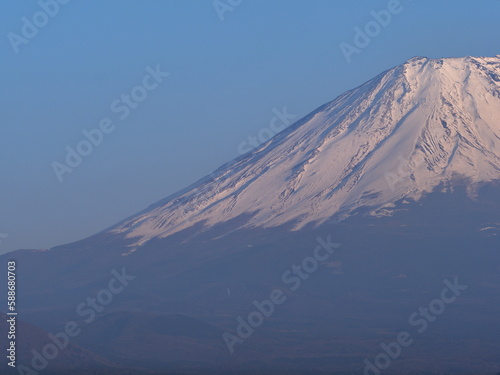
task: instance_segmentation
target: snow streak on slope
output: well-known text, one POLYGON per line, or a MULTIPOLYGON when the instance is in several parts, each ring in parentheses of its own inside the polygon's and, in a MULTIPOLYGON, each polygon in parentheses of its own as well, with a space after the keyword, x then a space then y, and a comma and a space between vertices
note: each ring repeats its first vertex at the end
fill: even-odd
POLYGON ((385 72, 361 86, 341 95, 279 134, 258 149, 219 168, 212 179, 205 179, 158 203, 111 229, 115 233, 124 233, 130 238, 137 238, 137 246, 154 237, 163 237, 202 221, 207 226, 226 221, 243 214, 252 214, 244 226, 276 226, 293 221, 296 229, 310 223, 322 223, 334 217, 342 217, 361 207, 380 207, 406 196, 417 199, 424 193, 456 175, 468 177, 472 183, 500 179, 500 55, 489 58, 454 58, 440 59, 414 58, 402 65, 385 72))

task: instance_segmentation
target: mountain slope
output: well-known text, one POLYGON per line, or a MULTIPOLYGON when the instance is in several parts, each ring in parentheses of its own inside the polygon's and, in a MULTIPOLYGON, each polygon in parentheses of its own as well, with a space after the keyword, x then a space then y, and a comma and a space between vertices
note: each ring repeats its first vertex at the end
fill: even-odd
MULTIPOLYGON (((395 341, 401 331, 411 332, 414 342, 383 372, 402 374, 491 374, 499 372, 500 339, 496 331, 500 309, 500 230, 499 127, 499 56, 494 58, 434 59, 415 58, 338 97, 280 134, 258 149, 222 167, 214 174, 109 229, 80 241, 46 250, 21 250, 0 256, 0 268, 6 269, 8 260, 16 259, 19 266, 19 310, 24 320, 51 332, 60 332, 68 321, 77 321, 83 330, 73 343, 88 351, 87 360, 106 374, 110 362, 158 373, 174 371, 186 374, 246 374, 364 373, 364 359, 373 360, 381 350, 381 344, 395 341), (238 334, 239 322, 256 310, 255 301, 268 300, 275 289, 281 290, 287 299, 231 353, 221 333, 238 334), (468 287, 440 313, 435 308, 447 279, 468 287), (102 300, 117 269, 134 278, 111 300, 102 300), (425 332, 419 332, 408 318, 423 307, 434 311, 425 332), (319 238, 341 244, 330 257, 315 260, 319 238), (94 321, 87 322, 77 308, 92 298, 99 300, 94 321), (283 276, 293 271, 296 289, 283 276), (93 356, 96 352, 108 362, 93 356)), ((19 341, 28 354, 32 347, 19 341)), ((7 305, 5 293, 0 305, 7 305)))
MULTIPOLYGON (((49 360, 44 363, 41 359, 33 360, 34 355, 33 351, 41 353, 45 346, 54 344, 48 333, 37 327, 23 321, 17 320, 16 325, 16 368, 8 367, 6 358, 4 356, 0 362, 0 372, 5 375, 14 374, 35 373, 31 367, 33 361, 41 367, 46 367, 43 371, 44 374, 61 374, 70 372, 76 374, 80 374, 89 373, 92 369, 96 375, 115 375, 119 374, 124 375, 130 375, 133 373, 122 366, 111 362, 100 355, 91 352, 69 341, 64 349, 58 346, 57 356, 49 360), (96 368, 102 369, 97 373, 96 368), (76 368, 82 372, 75 372, 76 368)), ((10 317, 0 311, 0 329, 2 333, 9 332, 9 325, 7 321, 10 317)), ((0 347, 3 353, 7 353, 9 350, 10 341, 6 340, 1 340, 0 347)), ((64 346, 64 338, 59 338, 59 344, 64 346)), ((133 374, 140 374, 137 370, 133 374)))
MULTIPOLYGON (((10 259, 16 259, 22 268, 19 279, 19 310, 26 320, 52 332, 60 332, 68 321, 75 320, 82 326, 82 334, 74 339, 76 344, 121 365, 158 371, 163 375, 167 371, 186 374, 233 374, 238 373, 273 374, 338 373, 363 374, 364 359, 373 359, 381 350, 380 344, 394 341, 401 330, 411 332, 414 341, 391 366, 391 373, 398 374, 468 374, 493 374, 500 371, 498 356, 500 341, 496 330, 500 308, 500 266, 499 241, 500 183, 482 185, 475 200, 467 198, 464 187, 457 184, 453 191, 443 192, 441 187, 418 201, 405 204, 391 216, 381 217, 357 215, 340 222, 291 232, 284 227, 242 229, 231 232, 231 223, 224 223, 201 232, 197 226, 163 239, 150 240, 141 250, 122 257, 128 243, 118 236, 100 235, 46 251, 19 251, 0 257, 0 269, 10 259), (253 301, 265 301, 276 288, 282 290, 287 298, 244 343, 236 345, 233 356, 227 348, 220 331, 237 334, 238 317, 247 318, 256 308, 253 301), (111 269, 123 269, 137 277, 98 314, 94 322, 86 324, 75 309, 89 297, 97 296, 109 283, 111 269), (408 320, 410 315, 439 298, 445 280, 456 280, 468 288, 434 320, 421 335, 408 320), (284 272, 312 258, 318 237, 342 244, 333 255, 308 274, 295 291, 282 280, 284 272)), ((0 304, 6 305, 6 295, 0 304)))
POLYGON ((334 218, 341 219, 361 207, 377 208, 394 202, 403 197, 417 198, 439 185, 458 176, 468 178, 471 194, 476 183, 500 179, 500 55, 489 58, 459 58, 431 59, 418 57, 385 72, 361 86, 345 93, 312 113, 272 139, 258 149, 223 166, 215 172, 213 178, 206 178, 112 228, 109 232, 130 237, 134 249, 153 238, 164 237, 197 223, 209 226, 246 215, 240 227, 272 227, 292 222, 296 230, 308 224, 319 224, 334 218))

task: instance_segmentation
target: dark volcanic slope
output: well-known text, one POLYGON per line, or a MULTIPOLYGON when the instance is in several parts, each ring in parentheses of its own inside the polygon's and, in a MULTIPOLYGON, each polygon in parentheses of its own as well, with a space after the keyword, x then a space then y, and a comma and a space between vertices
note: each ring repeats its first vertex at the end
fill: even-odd
MULTIPOLYGON (((303 374, 307 371, 363 373, 365 359, 373 361, 382 349, 380 344, 393 342, 403 330, 413 341, 392 360, 388 372, 409 374, 424 371, 435 373, 491 374, 499 371, 500 337, 497 328, 500 314, 500 56, 488 58, 431 59, 414 58, 327 103, 251 152, 223 166, 211 175, 93 237, 48 250, 21 250, 0 257, 0 267, 5 270, 8 259, 18 260, 18 307, 22 318, 50 332, 60 332, 68 321, 77 321, 83 331, 73 342, 86 350, 80 358, 70 349, 61 366, 85 367, 92 362, 101 369, 114 363, 156 371, 230 372, 303 374), (254 331, 244 335, 239 327, 260 302, 278 295, 275 307, 254 331), (240 334, 230 353, 222 336, 240 334)), ((19 341, 28 354, 32 343, 19 341)), ((32 340, 40 336, 33 329, 32 340)))
POLYGON ((259 372, 266 370, 291 373, 309 370, 362 372, 364 358, 373 359, 380 351, 380 343, 394 341, 399 331, 410 331, 415 342, 392 364, 391 371, 402 373, 423 370, 433 372, 493 373, 498 370, 499 335, 496 329, 500 308, 499 185, 488 184, 479 190, 477 200, 471 200, 463 189, 455 187, 453 192, 436 192, 417 202, 398 202, 395 215, 383 217, 356 215, 348 220, 291 233, 285 226, 280 228, 231 231, 231 221, 204 233, 193 229, 162 240, 154 241, 128 256, 122 256, 127 242, 113 242, 99 236, 48 251, 20 251, 1 258, 2 265, 9 257, 18 259, 22 295, 20 310, 25 318, 55 332, 68 320, 79 320, 85 329, 75 342, 115 362, 153 369, 194 371, 250 369, 259 372), (222 340, 222 331, 236 333, 238 315, 246 318, 255 308, 251 301, 267 299, 274 288, 282 289, 287 299, 244 344, 237 344, 232 356, 222 340), (87 326, 75 311, 76 306, 106 287, 112 277, 111 270, 123 268, 136 278, 87 326), (281 280, 283 272, 312 254, 318 236, 327 239, 343 244, 294 292, 281 280), (410 315, 440 296, 446 279, 452 281, 456 278, 469 287, 421 334, 409 322, 410 315))
MULTIPOLYGON (((35 360, 35 366, 44 366, 35 369, 33 366, 34 351, 38 353, 43 353, 44 347, 55 343, 48 337, 49 333, 33 325, 20 320, 16 320, 16 369, 8 366, 4 355, 10 348, 7 339, 7 332, 9 328, 7 321, 10 317, 0 312, 0 331, 3 337, 0 343, 0 349, 2 353, 2 359, 0 363, 0 370, 2 374, 31 374, 36 374, 37 371, 43 371, 43 374, 66 374, 70 373, 79 374, 75 369, 79 370, 81 374, 87 374, 92 373, 105 375, 132 374, 132 372, 117 364, 110 361, 105 358, 79 346, 71 339, 65 348, 57 347, 57 355, 52 359, 47 361, 46 366, 40 358, 35 360)), ((62 338, 60 344, 65 346, 62 338)), ((55 334, 59 334, 58 330, 55 334)))

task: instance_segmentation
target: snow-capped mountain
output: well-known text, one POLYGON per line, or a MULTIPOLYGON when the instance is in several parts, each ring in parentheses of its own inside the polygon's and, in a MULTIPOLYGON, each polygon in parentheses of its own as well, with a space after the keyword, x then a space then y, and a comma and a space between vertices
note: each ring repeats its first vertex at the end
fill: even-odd
POLYGON ((357 88, 347 92, 316 110, 273 138, 256 150, 240 157, 218 169, 214 174, 161 201, 110 229, 111 233, 120 233, 133 240, 136 247, 155 237, 164 237, 197 223, 209 226, 248 214, 243 227, 272 227, 291 222, 297 230, 307 224, 320 224, 333 218, 342 218, 362 207, 375 208, 386 207, 404 197, 417 199, 443 182, 450 181, 459 176, 467 178, 471 192, 475 184, 500 179, 500 55, 493 57, 473 57, 434 59, 416 57, 383 73, 357 88))
MULTIPOLYGON (((26 277, 19 277, 19 308, 25 321, 44 330, 40 336, 34 328, 22 338, 30 361, 33 347, 39 350, 50 340, 43 332, 63 332, 68 322, 77 322, 82 334, 71 339, 74 350, 53 360, 54 368, 67 368, 68 358, 105 370, 99 373, 125 372, 113 364, 118 363, 133 367, 130 373, 239 373, 241 369, 260 374, 317 372, 362 374, 365 358, 377 358, 382 343, 394 342, 401 332, 410 332, 414 343, 393 363, 393 373, 453 373, 496 374, 500 344, 496 330, 500 308, 499 216, 500 208, 500 56, 490 58, 431 59, 414 58, 328 103, 273 138, 259 149, 224 165, 211 175, 109 229, 82 240, 46 250, 20 250, 0 256, 0 267, 6 270, 8 262, 15 258, 26 277), (237 343, 232 356, 222 333, 240 334, 242 325, 277 291, 281 291, 287 302, 275 306, 262 325, 242 343, 237 343), (317 257, 318 244, 342 244, 325 259, 317 257), (430 322, 424 336, 409 319, 422 311, 432 312, 433 316, 422 314, 414 322, 430 322), (443 285, 460 285, 456 299, 443 299, 443 285), (124 288, 115 295, 115 271, 120 273, 124 288), (88 316, 96 316, 89 325, 88 316)), ((0 303, 7 307, 7 293, 0 303)))

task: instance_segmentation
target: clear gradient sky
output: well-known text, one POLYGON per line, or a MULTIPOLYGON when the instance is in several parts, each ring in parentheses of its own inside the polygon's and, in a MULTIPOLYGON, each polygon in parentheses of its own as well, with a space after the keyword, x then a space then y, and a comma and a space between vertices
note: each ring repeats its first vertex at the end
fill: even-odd
MULTIPOLYGON (((106 228, 202 177, 239 154, 238 148, 251 136, 257 136, 284 107, 298 119, 341 93, 414 56, 441 57, 474 55, 489 56, 500 54, 499 0, 401 0, 401 9, 377 35, 347 62, 339 46, 343 42, 354 45, 355 26, 363 29, 373 18, 371 12, 388 9, 388 1, 324 0, 242 0, 220 0, 232 9, 219 6, 225 20, 220 19, 212 0, 73 0, 52 10, 46 21, 36 0, 7 0, 0 3, 1 128, 0 145, 0 253, 21 248, 46 248, 84 238, 106 228), (110 118, 115 126, 80 164, 60 182, 51 166, 54 161, 64 163, 68 146, 75 148, 84 138, 82 131, 96 129, 103 118, 110 118), (148 65, 154 70, 159 63, 161 71, 170 73, 122 121, 110 105, 144 81, 148 65), (34 15, 39 26, 37 34, 25 27, 26 40, 12 44, 13 33, 23 38, 23 17, 32 22, 34 15)), ((147 78, 146 84, 151 89, 155 82, 147 78)), ((137 89, 136 96, 145 91, 137 89)))

